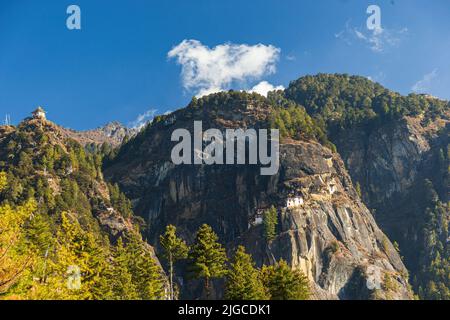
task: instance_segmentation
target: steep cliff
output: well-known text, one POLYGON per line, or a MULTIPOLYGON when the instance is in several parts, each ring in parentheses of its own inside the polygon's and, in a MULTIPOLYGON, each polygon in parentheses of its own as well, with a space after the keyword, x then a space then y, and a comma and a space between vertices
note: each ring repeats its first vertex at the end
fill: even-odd
MULTIPOLYGON (((391 121, 373 130, 368 134, 362 127, 337 134, 334 140, 354 180, 359 182, 365 202, 374 211, 377 222, 390 239, 398 243, 412 277, 415 289, 420 292, 422 298, 433 298, 434 293, 423 293, 435 289, 427 287, 438 280, 430 276, 429 268, 436 258, 431 249, 438 243, 444 247, 435 250, 441 252, 444 265, 444 274, 448 274, 449 251, 448 247, 448 223, 450 219, 449 209, 445 207, 443 216, 430 217, 427 210, 434 210, 437 204, 444 206, 449 200, 448 159, 449 131, 448 117, 444 116, 424 125, 419 117, 410 117, 406 116, 395 121, 391 121), (433 219, 443 220, 431 231, 426 225, 433 219), (426 258, 430 253, 434 257, 426 258), (430 191, 436 194, 430 196, 430 191)), ((447 279, 438 298, 449 298, 449 284, 447 279)))
POLYGON ((363 200, 372 211, 377 222, 390 239, 398 243, 407 267, 410 272, 415 291, 424 299, 446 299, 450 298, 449 265, 450 249, 448 245, 450 212, 447 204, 449 200, 449 128, 450 110, 448 102, 426 95, 416 95, 402 96, 364 78, 344 75, 320 75, 313 77, 305 77, 292 82, 286 92, 286 97, 306 106, 309 113, 327 122, 329 137, 336 146, 348 169, 354 183, 360 186, 363 200))
MULTIPOLYGON (((271 116, 279 106, 256 94, 229 92, 209 96, 192 102, 188 107, 157 119, 142 132, 121 148, 117 157, 105 170, 106 179, 118 183, 132 201, 137 214, 145 218, 148 224, 148 241, 157 247, 157 238, 167 224, 175 224, 183 237, 191 243, 195 230, 203 223, 209 223, 229 250, 243 243, 252 254, 258 265, 271 263, 282 258, 288 261, 292 267, 301 269, 310 279, 317 299, 360 299, 373 298, 406 299, 411 297, 407 282, 406 270, 398 254, 389 240, 377 226, 371 214, 359 198, 346 171, 340 156, 322 145, 308 135, 297 134, 296 139, 282 138, 280 150, 280 171, 274 176, 261 176, 258 165, 173 165, 170 156, 172 147, 171 134, 177 127, 192 130, 194 120, 203 120, 203 130, 210 128, 227 129, 268 128, 271 116), (269 243, 263 237, 260 215, 262 211, 272 206, 277 208, 279 223, 275 239, 269 243), (292 200, 294 205, 288 204, 288 200, 292 200)), ((190 291, 185 287, 185 295, 189 298, 190 291)), ((307 115, 306 122, 312 121, 307 115)))

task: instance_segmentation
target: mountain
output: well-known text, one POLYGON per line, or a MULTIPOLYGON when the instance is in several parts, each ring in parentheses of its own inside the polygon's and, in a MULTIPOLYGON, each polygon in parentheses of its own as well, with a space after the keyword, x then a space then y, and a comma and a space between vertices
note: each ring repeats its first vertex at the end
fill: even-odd
MULTIPOLYGON (((264 296, 272 283, 276 289, 285 288, 284 280, 294 277, 301 287, 295 289, 299 296, 317 299, 449 299, 449 171, 450 158, 449 135, 450 102, 427 95, 403 96, 365 78, 343 74, 319 74, 294 80, 287 89, 270 92, 267 98, 254 93, 228 91, 193 99, 187 107, 166 115, 158 116, 140 132, 130 131, 116 122, 92 131, 77 132, 63 128, 47 120, 41 108, 17 126, 0 126, 0 261, 0 299, 165 299, 169 288, 167 279, 175 275, 175 296, 188 299, 205 298, 224 298, 229 279, 223 272, 230 264, 216 265, 225 260, 225 253, 238 269, 237 256, 245 266, 245 275, 235 274, 237 289, 247 274, 257 296, 264 296), (275 175, 262 175, 262 165, 174 164, 171 155, 176 142, 171 139, 175 129, 194 132, 194 121, 202 121, 202 131, 213 128, 222 133, 229 129, 280 129, 279 169, 275 175), (206 262, 213 263, 218 279, 193 280, 193 265, 204 274, 211 272, 206 262), (174 265, 168 261, 167 247, 181 246, 178 262, 174 265), (160 237, 164 232, 167 242, 162 246, 160 237), (192 247, 201 259, 195 262, 192 247)), ((191 159, 208 143, 201 139, 191 159)), ((245 143, 250 147, 253 137, 247 137, 245 143)), ((246 153, 244 160, 249 161, 252 155, 246 153)))
MULTIPOLYGON (((239 92, 224 92, 193 100, 188 106, 169 115, 157 117, 146 129, 122 146, 116 157, 105 169, 105 177, 118 185, 132 201, 135 213, 146 219, 148 226, 148 240, 159 253, 158 236, 168 224, 174 224, 182 237, 192 244, 195 231, 203 223, 210 224, 230 253, 239 245, 244 245, 251 254, 257 265, 271 264, 283 258, 292 268, 302 270, 309 279, 315 299, 408 299, 413 297, 408 285, 407 271, 392 243, 377 225, 373 217, 358 195, 339 154, 333 152, 334 146, 325 136, 325 124, 309 116, 304 108, 284 98, 282 92, 275 93, 267 99, 259 95, 239 92), (174 165, 171 160, 171 151, 175 143, 170 141, 173 130, 184 128, 192 132, 194 120, 202 121, 203 129, 216 128, 220 130, 277 127, 282 131, 280 150, 280 169, 275 176, 261 176, 259 165, 174 165), (277 225, 273 239, 265 238, 261 215, 271 207, 276 208, 277 225), (298 202, 292 207, 288 201, 298 202)), ((179 283, 184 283, 182 297, 191 298, 195 296, 196 284, 185 277, 179 283)), ((222 283, 215 281, 215 297, 222 297, 222 283)))
POLYGON ((126 127, 118 122, 110 122, 104 126, 95 129, 84 131, 77 131, 69 129, 61 129, 69 137, 77 141, 84 146, 91 144, 98 145, 108 144, 114 147, 118 147, 124 140, 134 136, 139 131, 136 129, 126 127))
POLYGON ((67 137, 67 131, 42 117, 28 118, 17 126, 0 126, 0 255, 0 299, 122 299, 126 298, 141 299, 164 298, 165 276, 152 247, 142 240, 139 230, 139 221, 132 215, 130 203, 116 187, 105 182, 101 171, 102 154, 89 152, 76 141, 67 137))
POLYGON ((450 219, 449 200, 449 166, 450 162, 449 131, 450 108, 448 102, 426 95, 416 95, 402 96, 364 78, 345 75, 323 75, 305 77, 291 83, 285 93, 285 97, 305 106, 309 113, 327 123, 328 137, 335 144, 347 167, 354 182, 360 186, 363 200, 374 213, 377 222, 390 239, 398 243, 411 277, 414 289, 422 299, 450 299, 449 264, 450 254, 448 224, 450 219))

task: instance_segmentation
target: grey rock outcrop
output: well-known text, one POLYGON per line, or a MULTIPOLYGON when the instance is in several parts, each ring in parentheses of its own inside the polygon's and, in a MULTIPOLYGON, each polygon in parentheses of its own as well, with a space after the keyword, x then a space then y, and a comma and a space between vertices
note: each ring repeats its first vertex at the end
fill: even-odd
POLYGON ((263 128, 271 107, 263 99, 255 100, 250 96, 243 100, 227 102, 227 107, 186 108, 162 118, 142 132, 132 141, 123 147, 117 158, 105 171, 106 178, 118 183, 132 200, 136 212, 148 221, 148 241, 157 248, 158 238, 167 224, 176 225, 182 237, 191 242, 198 227, 204 223, 211 224, 230 253, 238 244, 244 244, 251 253, 258 265, 271 263, 282 258, 286 260, 292 267, 301 269, 310 279, 316 299, 363 299, 372 298, 411 299, 406 277, 407 272, 398 254, 389 240, 378 227, 369 211, 359 198, 339 156, 316 142, 308 140, 287 140, 282 142, 280 153, 281 168, 276 176, 260 176, 259 166, 217 165, 172 165, 169 154, 173 145, 170 139, 172 131, 177 128, 192 129, 193 120, 203 120, 204 130, 211 128, 263 128), (264 238, 258 214, 272 206, 277 207, 279 224, 276 237, 269 245, 264 238), (289 198, 296 198, 295 206, 286 205, 289 198), (386 279, 392 285, 386 287, 386 279))

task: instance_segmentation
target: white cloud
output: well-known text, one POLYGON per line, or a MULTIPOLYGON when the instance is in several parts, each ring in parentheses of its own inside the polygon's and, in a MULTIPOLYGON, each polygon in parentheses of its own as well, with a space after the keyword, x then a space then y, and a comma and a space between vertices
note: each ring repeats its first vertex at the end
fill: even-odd
POLYGON ((434 69, 433 71, 429 73, 424 75, 422 79, 415 83, 411 88, 413 92, 419 93, 423 93, 428 91, 431 89, 431 85, 433 81, 438 75, 438 69, 434 69))
POLYGON ((196 40, 184 40, 172 49, 168 54, 168 58, 176 58, 178 64, 182 65, 182 80, 184 88, 188 90, 195 90, 198 96, 229 89, 229 87, 234 81, 243 82, 259 79, 265 75, 272 74, 277 70, 275 65, 279 58, 280 49, 270 45, 256 44, 258 45, 236 44, 227 43, 219 45, 213 48, 209 48, 196 40))
POLYGON ((390 29, 384 28, 376 28, 373 30, 368 30, 365 32, 355 27, 351 27, 350 21, 347 21, 344 29, 335 35, 335 37, 342 40, 348 44, 348 45, 352 45, 354 39, 366 43, 369 49, 376 53, 380 53, 385 52, 388 48, 395 47, 399 45, 402 39, 408 32, 408 28, 403 28, 399 30, 390 29))
POLYGON ((197 98, 204 96, 215 93, 222 91, 224 91, 224 89, 219 87, 211 87, 207 88, 203 88, 199 89, 198 93, 196 95, 197 98))
POLYGON ((155 116, 157 112, 157 110, 155 109, 151 109, 149 110, 148 110, 142 114, 139 115, 135 120, 130 123, 129 127, 140 130, 141 129, 149 122, 152 121, 155 116))
POLYGON ((278 90, 284 90, 285 88, 281 85, 276 87, 266 81, 262 81, 249 90, 250 93, 255 92, 262 95, 267 97, 267 93, 271 91, 278 90))

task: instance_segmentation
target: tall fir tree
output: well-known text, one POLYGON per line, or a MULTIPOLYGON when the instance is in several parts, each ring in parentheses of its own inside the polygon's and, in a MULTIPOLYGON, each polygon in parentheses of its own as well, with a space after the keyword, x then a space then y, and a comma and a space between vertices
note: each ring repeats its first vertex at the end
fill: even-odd
POLYGON ((245 252, 245 248, 243 246, 239 246, 235 254, 229 271, 227 274, 226 281, 225 298, 229 300, 264 300, 268 298, 263 285, 260 275, 260 271, 255 266, 251 256, 245 252))
POLYGON ((128 267, 129 261, 129 257, 125 248, 123 242, 122 238, 119 238, 115 247, 113 250, 112 262, 111 279, 111 293, 112 299, 119 300, 135 300, 139 298, 136 287, 133 282, 133 279, 128 267))
POLYGON ((276 230, 278 223, 278 216, 276 208, 273 205, 270 209, 265 211, 263 215, 264 236, 267 242, 271 242, 276 236, 276 230))
POLYGON ((107 258, 110 252, 105 252, 105 249, 100 246, 97 239, 90 232, 83 230, 78 221, 68 213, 61 214, 61 224, 57 232, 55 254, 51 268, 53 272, 50 276, 58 287, 60 292, 64 292, 71 299, 77 299, 92 300, 101 299, 109 293, 107 274, 108 269, 107 258))
POLYGON ((202 278, 204 281, 204 288, 206 292, 206 297, 209 298, 210 294, 210 280, 213 278, 219 278, 225 276, 227 271, 226 266, 227 258, 225 250, 222 245, 218 241, 218 236, 209 225, 203 224, 199 229, 196 235, 195 241, 190 250, 189 257, 192 262, 190 268, 192 273, 195 278, 202 278))
POLYGON ((163 280, 162 271, 155 261, 154 258, 146 247, 139 235, 131 235, 128 241, 127 246, 129 269, 132 275, 133 282, 137 289, 140 299, 145 300, 156 300, 165 298, 164 288, 165 284, 163 280))
POLYGON ((174 263, 179 260, 187 258, 188 253, 189 249, 185 241, 177 237, 176 232, 176 227, 172 225, 168 225, 164 234, 160 236, 160 244, 164 251, 164 257, 167 261, 169 265, 169 272, 170 294, 170 298, 171 300, 175 299, 174 294, 174 286, 173 282, 174 270, 174 263))
POLYGON ((308 300, 310 296, 310 291, 308 279, 304 276, 302 272, 298 270, 292 270, 284 260, 281 260, 274 265, 262 267, 262 278, 271 300, 308 300))

